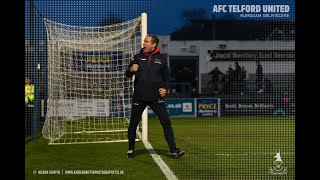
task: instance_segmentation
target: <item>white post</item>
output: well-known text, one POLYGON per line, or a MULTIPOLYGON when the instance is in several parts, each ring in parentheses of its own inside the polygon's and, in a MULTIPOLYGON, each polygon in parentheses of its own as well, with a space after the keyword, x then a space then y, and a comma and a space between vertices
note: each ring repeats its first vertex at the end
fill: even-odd
MULTIPOLYGON (((143 141, 147 141, 148 139, 148 113, 147 111, 148 107, 145 107, 147 108, 143 111, 142 118, 142 139, 143 141)), ((144 37, 145 38, 147 34, 147 15, 146 13, 142 13, 141 16, 141 48, 143 48, 144 37)))

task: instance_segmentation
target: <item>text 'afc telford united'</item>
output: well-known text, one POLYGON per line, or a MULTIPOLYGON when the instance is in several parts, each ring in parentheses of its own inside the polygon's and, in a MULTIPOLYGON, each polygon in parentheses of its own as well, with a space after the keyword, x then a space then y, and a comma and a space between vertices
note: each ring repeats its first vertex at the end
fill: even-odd
POLYGON ((247 5, 213 5, 213 11, 214 13, 218 13, 222 12, 225 13, 229 12, 232 13, 257 13, 261 12, 268 13, 288 13, 290 10, 290 6, 288 5, 247 5))

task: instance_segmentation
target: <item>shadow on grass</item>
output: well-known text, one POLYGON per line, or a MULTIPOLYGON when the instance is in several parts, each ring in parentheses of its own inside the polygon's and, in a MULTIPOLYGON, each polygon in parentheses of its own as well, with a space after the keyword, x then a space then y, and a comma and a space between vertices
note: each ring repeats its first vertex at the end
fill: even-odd
POLYGON ((169 155, 169 150, 159 149, 140 149, 135 151, 135 156, 143 155, 148 154, 157 154, 161 156, 171 157, 169 155))

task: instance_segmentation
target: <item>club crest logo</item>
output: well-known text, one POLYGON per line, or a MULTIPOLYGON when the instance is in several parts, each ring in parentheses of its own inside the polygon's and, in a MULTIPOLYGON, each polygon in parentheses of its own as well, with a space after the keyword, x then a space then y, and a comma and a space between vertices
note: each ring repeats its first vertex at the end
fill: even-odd
POLYGON ((161 64, 161 60, 156 58, 154 61, 154 63, 161 64))
POLYGON ((271 166, 269 169, 270 174, 275 175, 286 175, 287 173, 287 167, 284 167, 284 164, 281 158, 280 151, 280 149, 278 153, 277 151, 275 157, 274 155, 275 160, 273 164, 274 164, 272 168, 271 166))

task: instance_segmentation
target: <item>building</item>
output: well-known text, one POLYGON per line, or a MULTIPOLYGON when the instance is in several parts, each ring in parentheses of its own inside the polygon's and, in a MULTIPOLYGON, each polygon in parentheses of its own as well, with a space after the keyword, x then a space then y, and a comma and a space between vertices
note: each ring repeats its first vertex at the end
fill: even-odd
POLYGON ((295 41, 291 40, 208 40, 171 40, 169 36, 159 36, 160 41, 159 46, 161 52, 166 55, 169 63, 171 78, 171 86, 180 89, 181 93, 187 96, 191 93, 189 87, 195 86, 200 94, 212 94, 209 87, 210 76, 209 74, 216 66, 221 72, 226 73, 229 67, 235 68, 235 62, 238 61, 239 65, 244 68, 248 74, 249 82, 254 83, 256 70, 256 61, 260 61, 262 66, 265 77, 269 77, 273 83, 279 82, 277 83, 281 85, 281 78, 285 77, 294 79, 295 75, 295 41))

